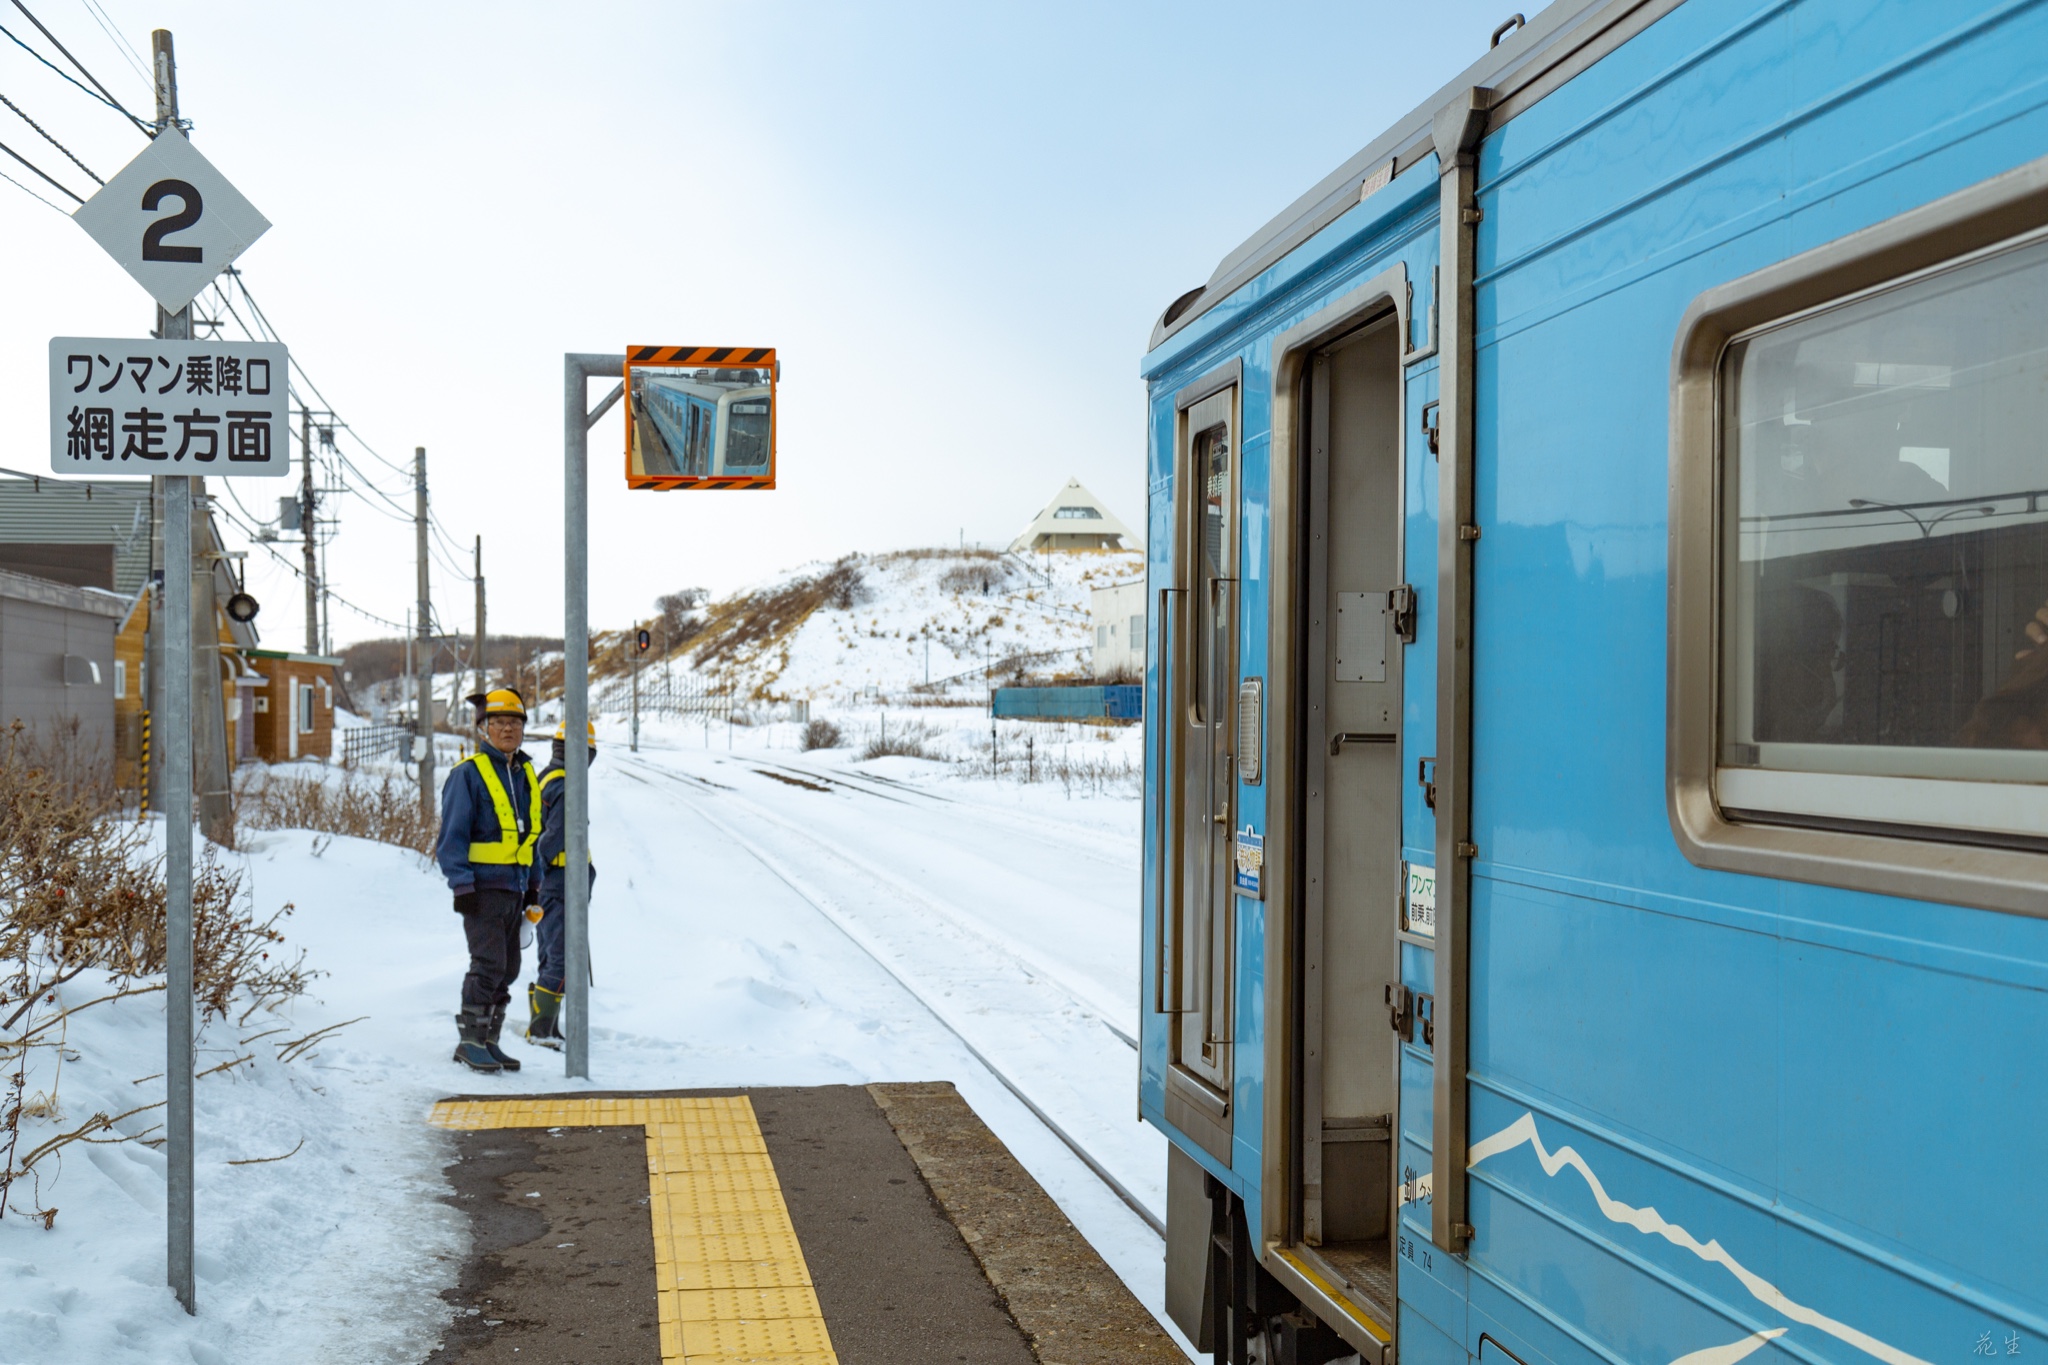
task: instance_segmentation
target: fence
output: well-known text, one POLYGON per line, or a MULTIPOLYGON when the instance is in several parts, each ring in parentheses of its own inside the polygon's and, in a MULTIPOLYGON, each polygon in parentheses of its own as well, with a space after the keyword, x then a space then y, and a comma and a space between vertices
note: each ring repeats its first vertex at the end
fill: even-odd
POLYGON ((1142 719, 1142 687, 1135 685, 1105 685, 1099 686, 997 688, 994 693, 994 715, 1000 718, 1043 720, 1076 720, 1099 719, 1135 721, 1142 719))
POLYGON ((403 762, 409 760, 412 750, 413 730, 408 727, 383 724, 372 724, 339 731, 342 743, 340 759, 343 766, 352 768, 367 762, 403 762))
MULTIPOLYGON (((675 674, 661 668, 645 668, 640 675, 639 705, 641 716, 699 716, 723 720, 729 718, 734 708, 734 696, 731 684, 721 684, 692 673, 675 674)), ((630 674, 607 682, 599 689, 593 710, 607 717, 624 718, 631 714, 633 681, 630 674)))

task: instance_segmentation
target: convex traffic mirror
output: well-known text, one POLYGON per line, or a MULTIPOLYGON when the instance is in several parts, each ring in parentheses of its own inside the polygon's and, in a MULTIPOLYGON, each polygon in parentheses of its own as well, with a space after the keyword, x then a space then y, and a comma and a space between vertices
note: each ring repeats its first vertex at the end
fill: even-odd
POLYGON ((628 348, 626 366, 627 481, 630 488, 773 488, 775 484, 775 392, 779 369, 773 348, 640 346, 628 348))

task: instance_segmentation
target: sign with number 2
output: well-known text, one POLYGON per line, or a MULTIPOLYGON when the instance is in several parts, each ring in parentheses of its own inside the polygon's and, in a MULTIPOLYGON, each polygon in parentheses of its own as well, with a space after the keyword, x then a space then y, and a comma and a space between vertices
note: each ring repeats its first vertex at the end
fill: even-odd
POLYGON ((176 128, 165 130, 72 216, 169 313, 181 310, 271 225, 176 128))

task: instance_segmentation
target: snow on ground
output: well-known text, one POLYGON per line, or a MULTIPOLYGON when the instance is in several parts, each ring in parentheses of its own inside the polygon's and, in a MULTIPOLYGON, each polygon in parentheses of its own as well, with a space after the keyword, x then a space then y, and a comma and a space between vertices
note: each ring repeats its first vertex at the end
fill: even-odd
MULTIPOLYGON (((589 1083, 565 1081, 559 1055, 507 1041, 528 1066, 518 1076, 472 1076, 449 1061, 464 946, 443 884, 423 858, 391 847, 291 830, 249 834, 241 858, 259 907, 294 903, 288 934, 327 975, 278 1022, 292 1030, 245 1047, 259 1062, 198 1083, 199 1317, 186 1319, 163 1287, 163 1157, 136 1144, 75 1148, 41 1198, 61 1211, 50 1232, 13 1215, 0 1220, 0 1363, 327 1358, 417 1362, 436 1341, 466 1233, 439 1197, 449 1141, 423 1123, 432 1100, 450 1093, 951 1080, 1149 1307, 1162 1314, 1160 1240, 990 1073, 997 1067, 1156 1212, 1164 1210, 1164 1142, 1134 1120, 1139 818, 1134 783, 1085 785, 899 756, 860 762, 853 748, 800 753, 792 726, 700 727, 685 721, 649 721, 637 757, 608 719, 593 781, 592 1072, 589 1083), (361 1015, 308 1059, 281 1065, 264 1046, 361 1015), (236 1167, 227 1162, 279 1154, 306 1140, 288 1160, 236 1167)), ((68 1118, 161 1099, 162 1005, 147 996, 78 1015, 58 1093, 68 1118)), ((1033 760, 1056 746, 1135 754, 1137 731, 1039 726, 1033 760)), ((937 744, 968 755, 986 717, 935 711, 937 744)), ((202 1067, 264 1026, 208 1028, 202 1067)), ((857 740, 881 713, 845 717, 857 740)))

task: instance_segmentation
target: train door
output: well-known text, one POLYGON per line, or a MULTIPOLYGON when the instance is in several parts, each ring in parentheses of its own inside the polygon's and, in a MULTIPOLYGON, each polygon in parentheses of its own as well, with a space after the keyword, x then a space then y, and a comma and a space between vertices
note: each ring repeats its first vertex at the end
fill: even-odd
POLYGON ((1237 389, 1233 384, 1188 406, 1181 418, 1175 557, 1178 590, 1174 704, 1167 712, 1175 734, 1174 799, 1178 852, 1171 949, 1174 1024, 1165 1104, 1168 1119, 1220 1161, 1230 1163, 1235 918, 1231 847, 1237 778, 1233 754, 1238 684, 1240 464, 1237 389))
POLYGON ((1398 1093, 1398 1044, 1384 1002, 1386 983, 1399 981, 1402 644, 1410 597, 1400 578, 1400 328, 1391 312, 1315 354, 1306 377, 1306 593, 1301 674, 1306 716, 1301 773, 1305 872, 1300 921, 1301 1085, 1298 1117, 1299 1233, 1305 1248, 1366 1315, 1390 1329, 1395 1317, 1392 1245, 1398 1093))

